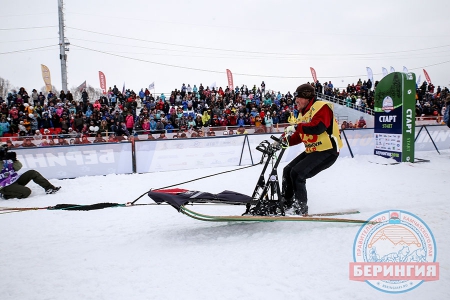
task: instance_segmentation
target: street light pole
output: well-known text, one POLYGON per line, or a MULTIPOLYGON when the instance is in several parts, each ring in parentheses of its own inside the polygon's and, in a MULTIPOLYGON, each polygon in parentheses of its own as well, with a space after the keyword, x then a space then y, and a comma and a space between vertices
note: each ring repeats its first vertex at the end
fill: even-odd
POLYGON ((67 68, 66 64, 67 58, 66 51, 69 51, 68 45, 70 45, 70 44, 64 35, 64 27, 63 4, 63 0, 58 0, 58 5, 59 27, 59 38, 60 54, 61 72, 62 86, 62 90, 64 90, 64 92, 68 92, 67 84, 68 86, 67 79, 67 68))

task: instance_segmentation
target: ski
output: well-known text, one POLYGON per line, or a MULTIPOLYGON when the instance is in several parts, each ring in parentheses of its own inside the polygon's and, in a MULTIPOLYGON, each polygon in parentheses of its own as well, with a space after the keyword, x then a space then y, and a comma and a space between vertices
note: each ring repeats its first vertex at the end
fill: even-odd
MULTIPOLYGON (((368 221, 364 220, 342 218, 338 218, 326 217, 322 214, 318 214, 305 216, 255 216, 251 215, 237 216, 218 216, 202 214, 191 210, 186 208, 185 206, 181 206, 180 211, 184 214, 192 218, 203 221, 218 222, 263 222, 286 221, 299 221, 322 222, 352 223, 363 224, 368 223, 368 221)), ((330 216, 341 214, 349 214, 348 212, 346 213, 326 213, 325 215, 330 216)))
POLYGON ((306 216, 311 217, 318 217, 335 216, 344 215, 357 214, 361 212, 357 210, 352 210, 350 211, 333 212, 323 213, 309 214, 306 216))

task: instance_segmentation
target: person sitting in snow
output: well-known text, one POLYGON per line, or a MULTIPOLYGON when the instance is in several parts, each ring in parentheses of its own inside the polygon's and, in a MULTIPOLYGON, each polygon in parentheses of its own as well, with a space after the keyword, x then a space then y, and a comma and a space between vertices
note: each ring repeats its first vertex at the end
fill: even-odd
POLYGON ((17 172, 22 168, 22 164, 18 159, 17 161, 16 153, 12 151, 8 151, 4 146, 0 146, 0 157, 3 161, 3 167, 0 173, 0 194, 1 198, 5 199, 20 198, 18 199, 27 198, 31 193, 31 189, 25 186, 32 180, 43 188, 47 194, 53 194, 60 190, 61 187, 57 187, 52 184, 37 171, 35 170, 28 170, 20 176, 17 172))

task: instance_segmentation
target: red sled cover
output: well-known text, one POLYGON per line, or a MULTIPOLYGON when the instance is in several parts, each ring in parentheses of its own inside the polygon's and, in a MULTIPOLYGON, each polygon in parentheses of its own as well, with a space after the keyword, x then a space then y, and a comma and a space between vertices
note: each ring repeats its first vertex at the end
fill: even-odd
POLYGON ((214 194, 206 192, 185 190, 175 188, 177 189, 156 190, 148 192, 148 196, 157 203, 161 203, 165 202, 169 204, 178 210, 180 210, 180 207, 186 204, 191 203, 215 203, 238 204, 246 204, 252 202, 252 197, 237 192, 231 191, 226 190, 218 194, 214 194))

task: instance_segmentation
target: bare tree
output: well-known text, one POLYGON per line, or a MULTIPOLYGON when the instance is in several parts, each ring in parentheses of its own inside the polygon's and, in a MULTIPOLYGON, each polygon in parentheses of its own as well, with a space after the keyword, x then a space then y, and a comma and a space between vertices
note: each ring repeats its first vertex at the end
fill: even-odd
POLYGON ((70 90, 73 96, 73 98, 75 101, 79 101, 81 99, 81 95, 82 91, 77 88, 79 87, 73 86, 70 89, 70 90))
POLYGON ((89 98, 92 102, 96 100, 100 99, 100 98, 103 94, 101 89, 92 87, 93 86, 88 85, 87 89, 85 90, 88 92, 89 96, 89 98))
MULTIPOLYGON (((87 85, 86 90, 89 96, 89 101, 92 102, 99 99, 103 94, 102 95, 102 90, 98 88, 95 88, 89 85, 87 85)), ((82 90, 79 90, 78 87, 74 87, 74 85, 70 90, 73 95, 74 100, 79 101, 81 101, 82 90)))
POLYGON ((9 80, 5 80, 4 78, 0 77, 0 97, 3 97, 1 98, 6 99, 7 94, 10 89, 12 88, 10 83, 9 80))
MULTIPOLYGON (((54 95, 59 95, 59 93, 54 85, 52 85, 52 90, 51 90, 54 95)), ((39 90, 44 94, 42 95, 47 95, 47 93, 46 86, 44 86, 39 90)))

